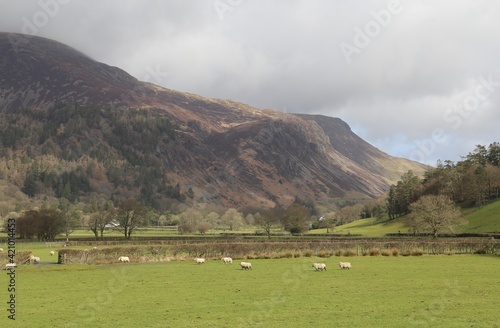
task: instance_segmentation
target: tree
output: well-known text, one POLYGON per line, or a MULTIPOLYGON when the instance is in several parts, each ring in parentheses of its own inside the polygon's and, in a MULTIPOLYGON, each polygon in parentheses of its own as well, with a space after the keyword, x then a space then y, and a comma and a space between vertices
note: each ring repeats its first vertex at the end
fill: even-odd
POLYGON ((58 208, 61 212, 63 217, 63 231, 66 237, 66 241, 70 240, 69 239, 69 235, 74 232, 74 231, 78 226, 81 215, 81 211, 77 207, 72 205, 67 199, 63 198, 59 200, 58 208))
POLYGON ((460 210, 456 208, 454 202, 448 197, 444 195, 426 195, 410 205, 411 212, 410 217, 412 224, 416 230, 429 231, 432 233, 434 238, 437 238, 439 233, 445 230, 453 231, 454 227, 462 223, 461 214, 460 210))
POLYGON ((36 177, 34 174, 30 173, 26 176, 26 178, 22 187, 21 191, 30 197, 34 197, 38 191, 37 180, 36 182, 36 177))
POLYGON ((361 215, 365 207, 361 204, 357 204, 350 206, 346 206, 341 209, 339 214, 340 218, 341 224, 344 224, 352 222, 361 219, 361 215))
POLYGON ((235 228, 240 227, 243 223, 243 214, 238 211, 238 210, 234 208, 229 208, 220 218, 221 222, 223 225, 228 227, 231 231, 235 228))
POLYGON ((254 223, 265 231, 269 240, 271 237, 271 233, 272 229, 276 227, 279 223, 282 217, 283 211, 279 206, 274 208, 265 210, 254 215, 254 223))
POLYGON ((133 199, 127 199, 119 203, 116 218, 119 224, 118 229, 123 232, 126 239, 130 239, 131 235, 136 228, 144 221, 146 214, 146 210, 143 204, 133 199))
POLYGON ((41 209, 36 216, 38 222, 36 232, 39 240, 54 240, 56 235, 63 233, 64 231, 65 222, 63 213, 59 210, 55 209, 41 209))
POLYGON ((202 222, 203 218, 202 214, 197 210, 192 208, 189 208, 180 214, 179 219, 179 223, 178 230, 180 234, 190 233, 195 231, 198 229, 198 225, 202 222))
POLYGON ((294 203, 288 207, 285 212, 282 220, 283 224, 285 230, 289 231, 292 233, 301 233, 307 230, 309 221, 310 215, 309 211, 302 205, 294 203))
POLYGON ((100 239, 103 240, 103 233, 107 225, 111 223, 116 217, 116 210, 111 202, 106 202, 105 204, 101 204, 97 205, 96 211, 91 217, 88 223, 89 230, 93 232, 97 241, 99 238, 99 232, 100 234, 100 239))
POLYGON ((37 228, 38 222, 38 211, 33 210, 29 210, 24 212, 21 216, 16 219, 16 231, 19 235, 19 239, 30 239, 36 235, 37 228))
POLYGON ((391 219, 395 218, 399 216, 408 214, 410 210, 409 209, 410 204, 418 199, 419 189, 421 187, 420 180, 417 176, 416 177, 410 169, 408 172, 401 176, 401 180, 397 182, 397 185, 391 185, 389 192, 388 199, 386 204, 389 218, 391 219))

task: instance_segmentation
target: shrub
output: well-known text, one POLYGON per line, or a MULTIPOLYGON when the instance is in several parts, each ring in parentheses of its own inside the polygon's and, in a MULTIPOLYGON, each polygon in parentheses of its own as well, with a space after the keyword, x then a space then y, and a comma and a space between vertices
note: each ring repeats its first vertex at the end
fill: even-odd
POLYGON ((346 250, 344 253, 344 256, 348 257, 355 256, 357 255, 357 251, 356 251, 352 249, 348 249, 350 250, 346 250))
POLYGON ((339 257, 340 255, 341 257, 344 252, 343 250, 336 250, 334 254, 339 257))
POLYGON ((369 255, 372 256, 379 256, 381 254, 381 250, 378 248, 371 248, 369 251, 369 255))
POLYGON ((385 249, 381 251, 381 255, 384 256, 391 256, 391 251, 387 249, 385 249))
POLYGON ((411 254, 411 250, 407 249, 406 249, 400 254, 403 256, 410 256, 411 254))
POLYGON ((479 249, 478 249, 473 253, 476 254, 487 254, 487 250, 483 248, 479 249))
POLYGON ((313 251, 311 250, 307 250, 304 252, 304 256, 307 257, 312 257, 313 255, 313 251))
POLYGON ((319 250, 318 256, 323 258, 327 258, 331 256, 331 252, 325 250, 321 250, 320 252, 319 250))
POLYGON ((394 247, 390 249, 392 256, 396 256, 395 257, 399 256, 399 249, 394 247))
POLYGON ((412 249, 410 253, 413 256, 419 256, 423 255, 423 250, 416 248, 417 249, 412 249))
POLYGON ((299 252, 295 252, 294 254, 294 258, 298 258, 302 256, 303 255, 299 252))
POLYGON ((282 254, 282 257, 285 258, 290 258, 294 257, 294 254, 291 252, 286 252, 282 254))

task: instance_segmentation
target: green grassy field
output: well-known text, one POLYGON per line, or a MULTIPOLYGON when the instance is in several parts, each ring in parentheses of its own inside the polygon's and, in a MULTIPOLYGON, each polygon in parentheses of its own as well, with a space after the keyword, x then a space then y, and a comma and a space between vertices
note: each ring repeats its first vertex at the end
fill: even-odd
MULTIPOLYGON (((335 227, 334 231, 330 230, 330 232, 338 234, 362 234, 368 237, 381 237, 388 233, 398 233, 398 230, 405 234, 408 230, 408 226, 405 225, 404 220, 400 219, 388 222, 377 222, 376 218, 369 218, 367 219, 361 219, 350 223, 335 227)), ((310 233, 326 233, 326 229, 318 229, 316 230, 311 230, 310 233)))
POLYGON ((462 228, 467 232, 500 232, 500 201, 496 201, 498 202, 491 203, 472 212, 464 216, 464 217, 469 223, 462 228))
MULTIPOLYGON (((464 255, 403 257, 302 258, 267 260, 252 260, 253 271, 241 271, 237 263, 225 265, 219 260, 209 260, 206 264, 197 265, 192 261, 180 261, 140 264, 75 265, 44 264, 19 267, 16 274, 16 326, 27 327, 333 327, 497 327, 500 320, 499 304, 500 286, 498 279, 500 260, 499 256, 464 255), (328 272, 316 272, 310 266, 315 261, 327 263, 328 272), (351 261, 352 270, 340 270, 336 264, 340 260, 351 261)), ((0 280, 2 305, 6 308, 8 276, 4 274, 0 280)), ((2 311, 0 326, 6 327, 9 322, 6 311, 2 311)))

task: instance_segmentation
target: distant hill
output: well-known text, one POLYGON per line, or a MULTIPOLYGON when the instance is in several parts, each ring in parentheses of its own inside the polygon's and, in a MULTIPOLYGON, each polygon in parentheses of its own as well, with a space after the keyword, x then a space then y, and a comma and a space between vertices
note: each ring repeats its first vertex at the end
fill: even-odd
POLYGON ((0 177, 33 197, 53 196, 80 199, 91 197, 118 199, 125 197, 138 197, 147 204, 159 208, 168 208, 172 202, 204 203, 229 207, 271 207, 276 204, 289 205, 296 197, 326 203, 338 198, 374 198, 384 193, 402 174, 410 169, 420 175, 425 169, 424 165, 401 158, 392 157, 370 145, 352 132, 347 124, 340 119, 321 116, 287 114, 272 110, 262 110, 230 100, 212 99, 168 89, 149 83, 141 82, 120 69, 97 62, 80 52, 56 41, 18 34, 0 33, 0 177))

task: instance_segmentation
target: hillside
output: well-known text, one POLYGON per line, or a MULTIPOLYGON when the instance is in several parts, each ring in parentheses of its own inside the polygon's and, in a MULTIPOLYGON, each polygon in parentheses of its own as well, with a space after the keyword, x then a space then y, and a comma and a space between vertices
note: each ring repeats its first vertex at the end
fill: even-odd
POLYGON ((289 205, 296 197, 327 203, 340 197, 373 198, 385 192, 389 185, 410 169, 419 174, 426 168, 421 164, 390 156, 371 146, 352 132, 346 123, 336 118, 286 114, 271 110, 262 110, 230 100, 209 99, 139 81, 122 70, 95 61, 78 51, 52 40, 15 34, 0 33, 0 50, 3 55, 0 60, 0 177, 35 198, 47 196, 66 197, 73 201, 90 197, 100 197, 114 200, 126 197, 137 197, 152 207, 164 209, 175 203, 204 203, 229 207, 271 207, 276 204, 289 205))
POLYGON ((500 201, 496 201, 475 210, 470 213, 466 214, 464 217, 469 223, 463 227, 464 232, 500 232, 500 201))

